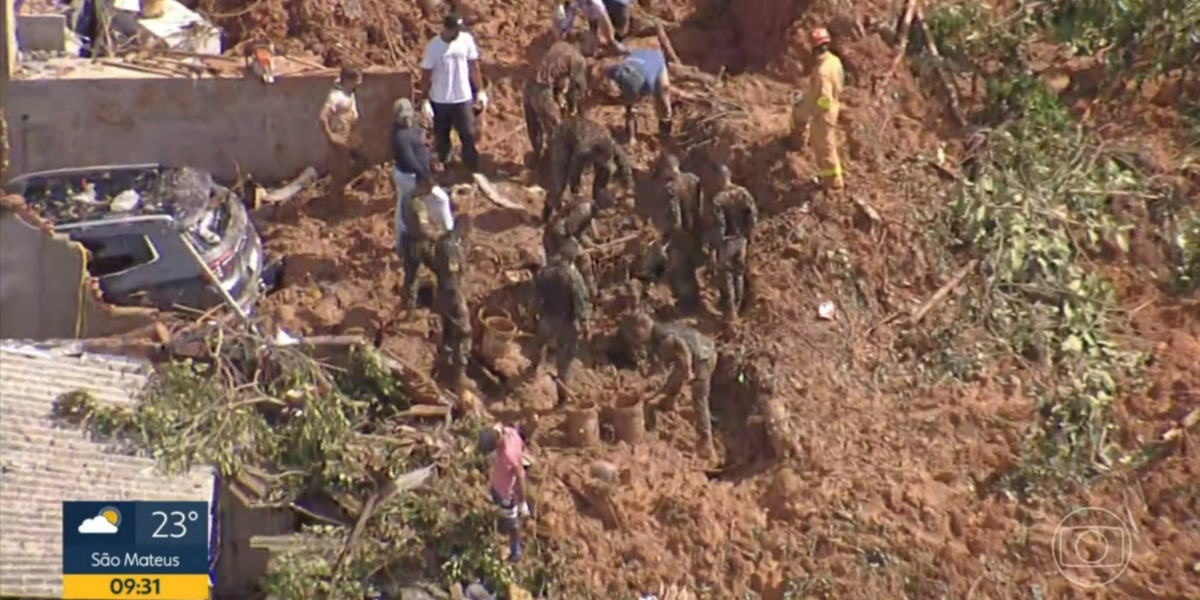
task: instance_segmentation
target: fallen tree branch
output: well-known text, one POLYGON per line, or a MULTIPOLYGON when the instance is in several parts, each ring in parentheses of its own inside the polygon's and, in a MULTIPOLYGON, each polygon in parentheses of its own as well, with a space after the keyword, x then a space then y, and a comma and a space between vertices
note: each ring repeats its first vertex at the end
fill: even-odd
POLYGON ((920 9, 916 9, 915 14, 915 22, 926 41, 929 53, 934 59, 934 70, 938 80, 946 96, 946 100, 953 120, 960 127, 966 127, 967 122, 960 108, 958 93, 951 78, 945 72, 940 53, 934 40, 927 28, 920 9))
POLYGON ((526 212, 528 211, 524 206, 516 203, 502 196, 489 180, 482 173, 474 173, 473 177, 484 197, 494 204, 504 208, 526 212))
POLYGON ((929 311, 937 305, 957 287, 973 269, 977 267, 980 261, 977 259, 973 259, 961 268, 922 305, 913 312, 909 320, 909 325, 916 325, 926 316, 929 311))
POLYGON ((905 0, 897 29, 897 37, 899 45, 898 51, 889 70, 879 82, 877 89, 882 89, 891 81, 900 65, 907 51, 908 41, 908 34, 918 6, 918 0, 905 0))

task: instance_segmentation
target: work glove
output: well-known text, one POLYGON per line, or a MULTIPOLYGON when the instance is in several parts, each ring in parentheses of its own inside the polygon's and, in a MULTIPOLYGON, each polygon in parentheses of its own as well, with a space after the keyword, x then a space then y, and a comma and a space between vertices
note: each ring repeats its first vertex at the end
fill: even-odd
POLYGON ((518 508, 518 514, 522 517, 530 517, 530 510, 529 506, 527 502, 522 502, 518 508))
POLYGON ((425 100, 422 104, 421 110, 424 117, 428 119, 433 120, 434 114, 431 102, 429 100, 425 100))
POLYGON ((475 108, 481 112, 487 108, 489 101, 486 91, 481 91, 476 95, 475 102, 475 108))

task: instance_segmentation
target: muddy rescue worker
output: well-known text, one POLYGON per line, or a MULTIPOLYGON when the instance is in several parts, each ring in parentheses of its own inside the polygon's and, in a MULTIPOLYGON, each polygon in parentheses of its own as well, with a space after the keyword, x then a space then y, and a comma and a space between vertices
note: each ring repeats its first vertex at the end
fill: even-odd
POLYGON ((538 324, 539 351, 537 356, 538 364, 543 362, 546 351, 552 344, 555 348, 557 377, 565 384, 569 384, 572 365, 576 355, 581 337, 586 337, 592 312, 592 300, 589 285, 577 267, 579 247, 575 239, 567 239, 556 254, 548 258, 547 265, 538 271, 534 278, 538 324))
POLYGON ((413 190, 400 200, 397 210, 396 232, 397 238, 397 250, 401 257, 404 272, 400 292, 403 308, 413 308, 417 295, 419 270, 422 265, 438 275, 435 251, 437 241, 455 227, 449 195, 442 188, 433 185, 432 180, 421 179, 413 190))
POLYGON ((830 49, 831 38, 826 28, 815 28, 810 35, 816 63, 803 98, 793 105, 792 120, 792 133, 794 142, 801 148, 811 142, 820 180, 825 190, 841 190, 844 186, 843 174, 837 148, 836 133, 839 110, 839 99, 844 86, 844 72, 842 62, 830 49))
POLYGON ((330 189, 331 195, 337 199, 343 198, 346 184, 350 182, 357 158, 359 110, 355 93, 362 82, 362 75, 358 70, 348 67, 342 69, 319 114, 320 124, 330 144, 329 173, 331 178, 330 189))
POLYGON ((660 392, 663 396, 662 407, 670 411, 684 385, 688 383, 697 413, 697 428, 699 436, 699 449, 704 456, 711 457, 715 455, 712 436, 712 425, 709 399, 712 379, 716 366, 718 355, 714 341, 693 328, 681 323, 659 323, 644 312, 635 316, 626 326, 626 339, 635 348, 640 349, 648 359, 665 365, 671 369, 668 378, 660 392))
POLYGON ((576 43, 565 41, 558 41, 553 44, 542 58, 535 73, 534 81, 551 87, 557 104, 570 115, 577 114, 580 100, 586 95, 588 84, 587 62, 585 55, 594 50, 594 37, 586 34, 576 43))
POLYGON ((732 182, 732 174, 727 165, 721 165, 718 170, 719 180, 719 192, 714 196, 712 204, 712 228, 707 237, 711 246, 716 249, 717 263, 716 273, 719 284, 720 308, 727 323, 733 321, 745 306, 748 247, 753 243, 758 217, 758 211, 755 200, 747 189, 732 182))
POLYGON ((625 125, 630 141, 636 136, 636 105, 643 96, 653 96, 660 137, 670 137, 672 128, 672 108, 670 96, 670 82, 667 58, 662 49, 639 49, 631 52, 617 64, 608 69, 607 76, 618 88, 625 111, 625 125))
POLYGON ((553 20, 553 28, 559 39, 564 39, 570 35, 577 15, 581 12, 589 24, 589 32, 596 36, 600 45, 609 46, 619 52, 625 52, 625 48, 621 41, 629 30, 630 0, 555 0, 553 20))
POLYGON ((592 200, 602 209, 612 200, 607 187, 615 174, 619 179, 619 183, 627 190, 633 190, 634 184, 632 165, 627 154, 612 136, 608 128, 585 117, 577 117, 567 120, 556 129, 550 143, 551 166, 550 177, 551 186, 543 210, 543 222, 548 222, 556 211, 562 208, 568 188, 573 195, 579 195, 584 170, 590 167, 593 173, 592 200))
MULTIPOLYGON (((581 246, 585 238, 595 239, 594 204, 583 199, 577 198, 563 210, 558 213, 545 226, 543 232, 543 251, 548 263, 551 258, 560 253, 569 241, 581 246)), ((582 252, 577 252, 576 266, 584 279, 590 294, 594 297, 597 293, 594 265, 589 255, 582 252)))
POLYGON ((435 259, 437 279, 437 292, 435 302, 436 311, 441 321, 441 337, 438 352, 439 363, 449 368, 456 392, 461 396, 468 388, 466 369, 471 354, 472 338, 472 327, 465 292, 465 278, 466 254, 464 232, 469 226, 467 219, 461 219, 453 229, 438 240, 435 249, 435 259))

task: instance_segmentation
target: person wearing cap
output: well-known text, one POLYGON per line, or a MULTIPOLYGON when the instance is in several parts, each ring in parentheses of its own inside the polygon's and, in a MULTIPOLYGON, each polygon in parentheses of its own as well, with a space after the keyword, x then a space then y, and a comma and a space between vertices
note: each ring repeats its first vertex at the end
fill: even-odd
POLYGON ((839 109, 839 99, 844 86, 844 71, 841 59, 830 50, 831 37, 827 29, 820 27, 812 30, 810 38, 815 60, 815 66, 804 94, 793 106, 792 117, 792 139, 801 149, 811 141, 822 187, 827 190, 841 190, 844 186, 843 172, 837 149, 836 134, 839 109))
POLYGON ((473 36, 464 30, 463 20, 455 14, 444 17, 442 31, 427 44, 421 65, 424 72, 421 85, 423 99, 422 112, 433 121, 434 144, 438 159, 444 164, 449 160, 451 145, 451 131, 456 132, 462 146, 463 161, 472 172, 479 172, 479 158, 476 148, 475 113, 484 111, 488 104, 487 94, 482 88, 482 78, 478 64, 480 53, 473 36))
POLYGON ((630 18, 630 0, 555 0, 553 20, 553 28, 559 39, 566 39, 571 33, 576 16, 581 12, 588 23, 590 32, 596 37, 601 45, 610 46, 619 52, 626 52, 622 41, 628 33, 630 18))
POLYGON ((653 96, 660 136, 667 137, 671 135, 672 107, 670 97, 670 86, 667 57, 662 49, 639 49, 631 52, 617 64, 608 69, 607 76, 618 88, 625 110, 625 124, 630 140, 636 136, 635 104, 644 96, 653 96))
POLYGON ((344 67, 324 103, 318 116, 320 124, 330 144, 330 156, 329 173, 331 177, 330 190, 333 196, 340 199, 344 194, 344 188, 350 181, 358 155, 357 151, 359 110, 356 97, 356 91, 363 79, 361 72, 354 68, 344 67))

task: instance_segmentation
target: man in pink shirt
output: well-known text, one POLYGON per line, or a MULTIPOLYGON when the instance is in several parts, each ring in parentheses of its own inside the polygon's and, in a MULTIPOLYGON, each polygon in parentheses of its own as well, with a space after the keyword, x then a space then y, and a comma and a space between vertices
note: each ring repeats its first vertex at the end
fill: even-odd
POLYGON ((521 552, 520 539, 520 517, 529 515, 529 508, 526 499, 526 481, 524 465, 524 451, 525 445, 520 433, 516 428, 498 424, 494 426, 497 435, 494 458, 490 476, 492 501, 501 509, 503 528, 508 530, 510 538, 510 560, 518 560, 521 552))

